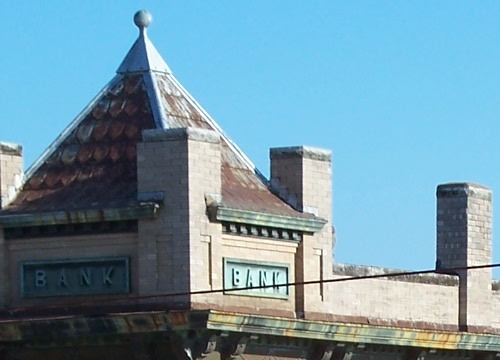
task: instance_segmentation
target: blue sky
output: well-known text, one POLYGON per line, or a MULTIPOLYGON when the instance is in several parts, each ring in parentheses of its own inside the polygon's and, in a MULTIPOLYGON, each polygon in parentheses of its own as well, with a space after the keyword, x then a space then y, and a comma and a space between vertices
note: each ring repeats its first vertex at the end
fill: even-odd
MULTIPOLYGON (((177 77, 267 176, 268 172, 268 148, 304 144, 332 149, 334 162, 334 221, 337 231, 336 259, 342 262, 415 270, 433 268, 435 260, 435 189, 440 182, 471 181, 486 185, 497 195, 500 189, 500 2, 492 1, 266 1, 195 1, 186 2, 149 1, 1 2, 2 19, 0 75, 1 140, 23 144, 26 166, 30 165, 103 86, 110 80, 138 34, 131 17, 140 8, 150 9, 154 19, 149 31, 150 37, 177 77)), ((500 262, 500 241, 496 235, 493 262, 500 262)))

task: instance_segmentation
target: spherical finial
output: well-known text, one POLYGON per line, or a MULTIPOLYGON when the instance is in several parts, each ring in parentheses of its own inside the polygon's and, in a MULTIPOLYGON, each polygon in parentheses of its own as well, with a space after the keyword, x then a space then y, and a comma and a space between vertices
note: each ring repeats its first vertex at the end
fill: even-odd
POLYGON ((134 22, 139 29, 143 29, 148 27, 152 21, 152 16, 150 12, 146 10, 140 10, 135 13, 134 18, 134 22))

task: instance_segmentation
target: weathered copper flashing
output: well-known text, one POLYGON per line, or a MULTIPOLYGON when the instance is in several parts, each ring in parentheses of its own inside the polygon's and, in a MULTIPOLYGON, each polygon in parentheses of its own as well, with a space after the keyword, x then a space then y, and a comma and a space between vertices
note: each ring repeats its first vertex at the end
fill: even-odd
POLYGON ((211 311, 206 325, 207 329, 222 331, 226 331, 255 334, 272 335, 321 340, 356 343, 427 348, 439 350, 461 350, 500 351, 500 335, 476 334, 461 332, 437 331, 403 328, 377 326, 360 324, 348 324, 313 321, 228 313, 211 311))
POLYGON ((97 335, 116 335, 163 331, 171 327, 172 322, 168 313, 164 312, 150 312, 146 313, 111 314, 103 316, 92 317, 82 316, 72 316, 55 318, 37 319, 26 319, 0 322, 0 342, 8 342, 37 340, 45 338, 57 338, 64 341, 64 338, 72 338, 80 336, 97 335))
POLYGON ((65 224, 88 223, 103 221, 110 221, 133 220, 139 219, 154 218, 160 205, 153 203, 148 203, 139 205, 135 207, 121 208, 97 209, 70 211, 59 211, 38 213, 18 214, 0 215, 0 226, 5 228, 14 227, 33 226, 52 225, 65 224))
POLYGON ((308 218, 298 218, 287 216, 277 215, 251 211, 238 209, 229 208, 221 206, 210 206, 208 209, 209 215, 212 221, 221 221, 239 223, 252 225, 265 226, 275 228, 301 231, 309 233, 313 233, 321 230, 328 221, 318 217, 308 218))
POLYGON ((437 350, 500 351, 500 335, 475 334, 463 332, 425 330, 367 325, 314 321, 213 311, 207 311, 183 311, 177 312, 157 311, 109 314, 101 316, 72 316, 35 319, 9 320, 0 322, 0 343, 9 343, 48 339, 57 339, 60 343, 71 338, 83 337, 89 335, 115 335, 140 334, 192 330, 210 330, 218 332, 229 332, 268 336, 281 336, 291 338, 318 340, 343 343, 383 345, 394 347, 412 347, 437 350))

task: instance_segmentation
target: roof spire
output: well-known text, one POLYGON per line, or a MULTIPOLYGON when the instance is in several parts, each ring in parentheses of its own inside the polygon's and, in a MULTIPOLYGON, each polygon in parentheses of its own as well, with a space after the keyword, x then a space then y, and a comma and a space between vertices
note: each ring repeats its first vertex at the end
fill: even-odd
POLYGON ((138 10, 134 16, 134 22, 140 31, 139 37, 134 44, 119 67, 116 73, 127 73, 153 71, 167 73, 172 73, 168 66, 149 39, 146 32, 147 27, 152 23, 152 16, 150 12, 146 10, 138 10))

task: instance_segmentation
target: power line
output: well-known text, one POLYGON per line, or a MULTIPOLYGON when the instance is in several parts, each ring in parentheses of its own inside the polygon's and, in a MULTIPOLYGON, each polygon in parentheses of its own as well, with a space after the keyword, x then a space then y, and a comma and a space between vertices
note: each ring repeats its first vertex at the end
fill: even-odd
POLYGON ((115 296, 112 298, 89 300, 67 303, 61 303, 24 307, 0 309, 0 311, 6 311, 13 314, 21 311, 38 310, 63 307, 67 308, 85 305, 99 304, 127 300, 141 300, 198 295, 221 293, 231 293, 241 291, 256 290, 261 289, 311 285, 317 284, 346 282, 351 281, 372 279, 401 277, 428 274, 441 274, 456 275, 460 272, 480 269, 495 268, 500 267, 500 263, 494 263, 464 267, 454 267, 415 271, 406 271, 369 275, 352 276, 333 279, 325 279, 283 283, 277 284, 242 287, 238 288, 201 290, 157 294, 138 296, 115 296))

